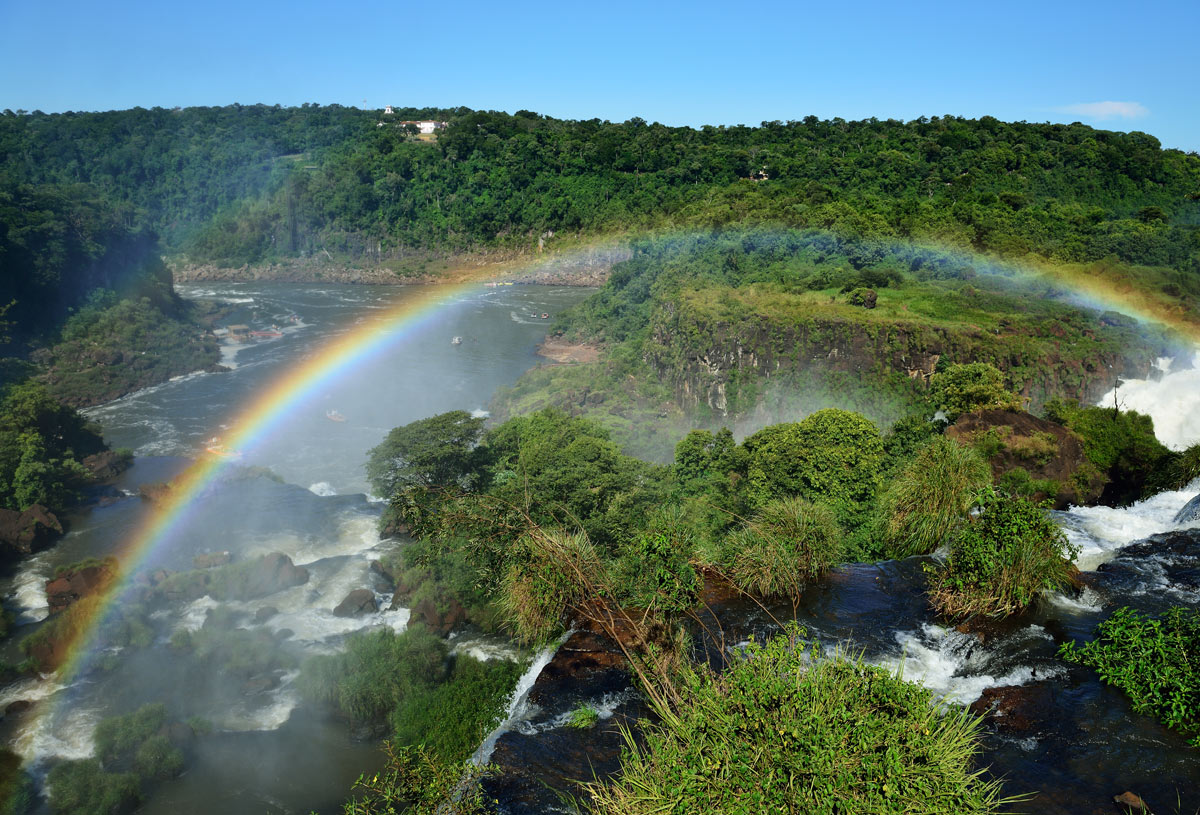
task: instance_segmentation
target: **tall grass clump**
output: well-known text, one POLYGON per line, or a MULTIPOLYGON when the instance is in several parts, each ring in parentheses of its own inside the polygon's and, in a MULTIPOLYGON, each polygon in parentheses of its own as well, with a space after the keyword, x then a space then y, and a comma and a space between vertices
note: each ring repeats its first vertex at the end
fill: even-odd
POLYGON ((751 641, 743 656, 721 675, 703 667, 687 666, 679 678, 680 703, 673 708, 657 707, 658 721, 643 727, 644 741, 628 735, 620 773, 611 780, 588 785, 592 813, 599 815, 649 815, 653 813, 882 813, 997 813, 1007 804, 998 782, 984 779, 973 764, 979 749, 978 720, 962 708, 941 709, 928 689, 905 681, 885 669, 842 656, 822 658, 801 639, 803 631, 794 626, 762 645, 751 641))
POLYGON ((352 635, 347 641, 346 650, 340 654, 314 656, 304 663, 298 683, 302 693, 311 699, 332 704, 346 715, 363 722, 378 721, 387 717, 405 698, 427 690, 447 676, 447 645, 418 623, 399 634, 390 629, 352 635))
POLYGON ((929 595, 935 610, 948 617, 959 618, 977 614, 994 617, 1006 616, 1027 607, 1040 592, 1067 589, 1071 584, 1076 571, 1071 561, 1079 552, 1040 507, 1022 498, 1002 495, 987 487, 980 495, 980 514, 965 525, 951 543, 949 555, 944 564, 925 567, 930 580, 929 595))
POLYGON ((518 639, 528 643, 547 642, 560 632, 566 613, 589 597, 587 589, 591 583, 606 583, 606 569, 595 548, 584 534, 557 529, 544 530, 535 528, 521 538, 516 555, 512 559, 505 574, 499 597, 501 611, 518 639))
POLYGON ((1152 716, 1189 737, 1192 745, 1200 748, 1200 610, 1179 607, 1170 609, 1159 619, 1144 616, 1127 607, 1122 607, 1098 627, 1098 638, 1079 647, 1072 641, 1060 646, 1059 655, 1067 661, 1088 666, 1096 670, 1103 681, 1119 688, 1130 697, 1135 712, 1152 716))
POLYGON ((895 477, 880 500, 878 534, 889 557, 904 557, 933 552, 966 517, 980 490, 991 483, 991 469, 979 451, 942 436, 934 436, 895 477))
POLYGON ((840 559, 842 535, 833 512, 827 506, 792 497, 772 501, 761 508, 745 526, 730 533, 723 546, 720 564, 731 581, 741 590, 764 597, 798 597, 802 592, 805 584, 822 576, 840 559))

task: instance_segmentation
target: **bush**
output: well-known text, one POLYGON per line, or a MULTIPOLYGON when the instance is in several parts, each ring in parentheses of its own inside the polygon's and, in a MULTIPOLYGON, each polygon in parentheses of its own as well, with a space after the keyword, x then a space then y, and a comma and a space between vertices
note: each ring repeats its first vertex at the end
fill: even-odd
POLYGON ((308 698, 333 704, 345 714, 363 722, 383 720, 407 697, 440 682, 446 675, 446 643, 419 625, 413 625, 399 635, 390 629, 356 634, 347 639, 345 652, 339 654, 314 656, 305 662, 297 682, 300 689, 308 698))
POLYGON ((893 480, 881 500, 879 514, 880 521, 878 533, 888 557, 902 557, 933 552, 966 517, 980 489, 991 483, 991 469, 978 451, 941 435, 932 439, 893 480))
POLYGON ((659 710, 661 720, 644 727, 645 741, 629 736, 620 774, 612 780, 588 785, 593 813, 635 815, 664 812, 729 814, 779 812, 828 813, 997 813, 1005 805, 998 782, 984 780, 971 764, 978 751, 978 720, 963 709, 944 710, 926 688, 902 680, 886 670, 842 657, 825 659, 799 639, 803 633, 794 627, 763 645, 751 641, 743 657, 722 674, 688 666, 679 683, 681 701, 675 710, 659 710))
POLYGON ((506 710, 506 703, 523 671, 523 666, 506 660, 480 661, 461 653, 455 658, 453 672, 444 684, 418 691, 403 698, 390 719, 396 743, 402 745, 421 745, 433 757, 446 762, 463 762, 471 755, 490 731, 500 723, 506 710))
MULTIPOLYGON (((1173 485, 1159 482, 1169 481, 1178 454, 1174 454, 1156 438, 1152 418, 1133 411, 1116 411, 1110 408, 1072 406, 1058 401, 1046 406, 1046 417, 1065 425, 1082 438, 1085 455, 1098 469, 1107 474, 1110 482, 1102 497, 1106 502, 1127 503, 1143 497, 1151 490, 1173 485)), ((1178 471, 1176 478, 1184 474, 1178 471)))
POLYGON ((748 474, 750 495, 757 505, 763 505, 773 499, 798 495, 813 500, 829 501, 840 512, 873 496, 881 480, 881 467, 884 456, 883 442, 875 426, 866 418, 856 413, 830 408, 815 412, 800 422, 774 425, 764 428, 746 439, 744 445, 750 455, 748 474))
POLYGON ((1071 561, 1078 553, 1055 523, 1037 506, 1024 499, 999 494, 988 488, 980 496, 981 513, 962 528, 951 544, 949 557, 943 565, 925 567, 930 579, 930 599, 936 610, 949 617, 962 617, 974 614, 1002 617, 1024 609, 1040 591, 1065 589, 1071 585, 1075 570, 1071 561))
POLYGON ((159 731, 166 722, 166 709, 163 703, 146 704, 132 713, 107 718, 100 722, 93 735, 98 758, 105 763, 115 763, 131 756, 142 744, 159 731))
POLYGON ((1135 712, 1154 716, 1167 725, 1190 737, 1192 745, 1200 747, 1200 664, 1195 657, 1200 651, 1200 609, 1170 608, 1161 619, 1146 618, 1132 609, 1123 606, 1097 628, 1098 639, 1079 647, 1073 641, 1060 646, 1059 655, 1067 661, 1092 667, 1099 673, 1101 680, 1119 688, 1131 698, 1135 712))
POLYGON ((685 525, 678 524, 668 531, 650 530, 640 533, 622 549, 620 558, 616 566, 616 578, 622 601, 638 607, 671 614, 681 613, 697 605, 701 582, 691 563, 694 547, 693 539, 685 525))
POLYGON ((517 637, 528 643, 546 643, 560 632, 565 614, 576 604, 587 598, 581 577, 587 576, 598 581, 607 572, 595 549, 584 535, 568 533, 562 530, 536 530, 520 540, 518 552, 505 575, 499 599, 501 609, 517 637))
POLYGON ((841 531, 832 512, 826 506, 798 498, 788 498, 774 501, 761 508, 745 527, 730 534, 725 543, 721 564, 731 581, 743 591, 766 597, 799 597, 806 583, 822 576, 837 562, 841 553, 841 531))
POLYGON ((32 776, 22 768, 21 757, 7 748, 0 748, 0 815, 24 815, 32 810, 37 798, 37 792, 32 776))
POLYGON ((483 815, 494 811, 485 800, 479 779, 487 774, 487 768, 443 760, 422 747, 401 747, 385 741, 383 748, 386 758, 385 767, 380 772, 362 776, 354 783, 353 798, 342 807, 343 815, 394 815, 399 812, 405 815, 483 815))
POLYGON ((49 772, 47 779, 53 812, 63 815, 113 815, 130 807, 141 799, 138 777, 131 773, 107 773, 102 770, 99 761, 94 759, 61 762, 49 772))
POLYGON ((1021 410, 1022 401, 1019 396, 1006 389, 1004 382, 1004 374, 993 365, 983 362, 947 366, 944 372, 935 373, 930 380, 930 397, 934 404, 944 412, 950 421, 967 412, 984 409, 1021 410))
POLYGON ((567 722, 567 726, 577 729, 591 729, 599 720, 599 712, 594 708, 589 705, 580 705, 571 711, 567 722))

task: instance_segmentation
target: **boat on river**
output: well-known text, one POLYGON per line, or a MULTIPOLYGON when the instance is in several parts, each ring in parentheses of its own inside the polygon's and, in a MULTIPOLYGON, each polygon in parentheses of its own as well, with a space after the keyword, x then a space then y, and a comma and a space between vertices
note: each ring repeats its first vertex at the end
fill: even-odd
POLYGON ((227 449, 218 437, 214 437, 206 444, 205 451, 209 454, 221 458, 233 460, 239 459, 242 455, 239 451, 227 449))
POLYGON ((326 418, 332 421, 341 423, 347 421, 346 417, 335 409, 331 409, 326 412, 326 418))
POLYGON ((462 344, 463 340, 462 336, 454 336, 451 341, 451 345, 458 345, 462 344))

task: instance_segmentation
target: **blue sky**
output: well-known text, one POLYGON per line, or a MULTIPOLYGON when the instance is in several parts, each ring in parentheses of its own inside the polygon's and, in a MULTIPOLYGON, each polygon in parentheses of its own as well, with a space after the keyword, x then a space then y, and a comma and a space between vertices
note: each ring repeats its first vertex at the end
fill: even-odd
POLYGON ((53 111, 264 103, 444 105, 513 111, 524 108, 560 117, 623 120, 633 116, 671 124, 748 124, 807 116, 910 119, 922 115, 994 116, 1007 120, 1083 122, 1111 129, 1148 131, 1169 147, 1200 151, 1200 88, 1195 62, 1200 0, 1169 2, 835 2, 550 3, 492 2, 213 2, 0 0, 0 108, 53 111))

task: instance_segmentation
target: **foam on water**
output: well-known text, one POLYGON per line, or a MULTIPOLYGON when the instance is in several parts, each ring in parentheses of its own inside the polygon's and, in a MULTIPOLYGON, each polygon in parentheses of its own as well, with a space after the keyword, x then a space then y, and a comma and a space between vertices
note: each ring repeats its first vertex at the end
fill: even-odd
POLYGON ((470 759, 471 763, 480 766, 486 764, 490 759, 500 736, 512 729, 517 723, 526 719, 531 712, 528 697, 538 676, 553 658, 559 647, 573 632, 569 632, 553 644, 545 647, 538 653, 518 682, 509 698, 504 721, 489 734, 480 745, 470 759))
POLYGON ((47 550, 27 559, 14 579, 8 602, 17 610, 17 623, 29 623, 41 621, 49 615, 48 602, 45 590, 45 582, 52 574, 50 559, 52 550, 47 550))
POLYGON ((330 483, 326 481, 321 481, 310 485, 308 489, 316 495, 326 497, 336 495, 337 493, 330 483))
POLYGON ((50 759, 86 759, 94 753, 93 733, 102 716, 100 708, 81 705, 55 705, 52 696, 41 702, 41 706, 52 706, 50 714, 29 717, 22 725, 12 743, 12 749, 32 766, 36 767, 50 759))
MULTIPOLYGON (((1161 377, 1142 380, 1125 380, 1116 390, 1117 403, 1124 409, 1136 411, 1153 417, 1156 436, 1170 448, 1181 450, 1200 441, 1200 349, 1194 353, 1189 365, 1173 365, 1170 358, 1159 359, 1157 367, 1161 377)), ((1110 391, 1097 403, 1102 406, 1113 406, 1114 392, 1110 391)))
POLYGON ((292 671, 282 676, 280 688, 269 696, 252 698, 243 704, 222 708, 213 721, 214 727, 219 730, 238 732, 275 730, 283 726, 288 720, 292 712, 301 703, 301 696, 294 686, 294 681, 300 672, 292 671), (265 698, 266 702, 259 701, 265 698))
MULTIPOLYGON (((885 656, 874 662, 902 674, 905 679, 918 682, 928 688, 945 701, 967 706, 977 700, 987 688, 1026 684, 1035 678, 1044 679, 1061 672, 1043 669, 1040 673, 1030 666, 1020 666, 1000 675, 988 672, 993 655, 973 636, 931 624, 924 624, 920 632, 896 631, 895 638, 901 654, 885 656)), ((1030 636, 1045 637, 1047 632, 1037 626, 1032 626, 1025 633, 1030 636)))
POLYGON ((457 641, 452 634, 451 638, 455 644, 451 651, 452 655, 466 654, 480 661, 503 660, 518 662, 521 657, 521 652, 509 641, 495 638, 485 639, 476 639, 457 641))
POLYGON ((1200 479, 1181 490, 1163 492, 1129 506, 1120 508, 1102 506, 1082 507, 1070 507, 1067 511, 1052 513, 1066 534, 1069 541, 1081 550, 1074 563, 1082 570, 1093 570, 1100 564, 1114 557, 1121 547, 1154 534, 1181 528, 1200 527, 1200 521, 1177 525, 1172 519, 1200 489, 1200 479))

